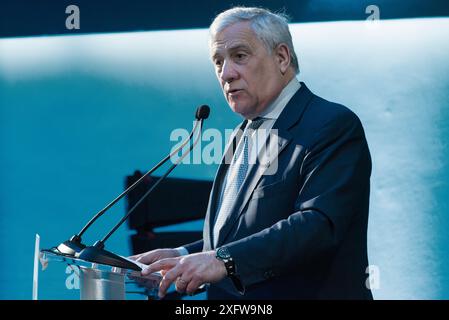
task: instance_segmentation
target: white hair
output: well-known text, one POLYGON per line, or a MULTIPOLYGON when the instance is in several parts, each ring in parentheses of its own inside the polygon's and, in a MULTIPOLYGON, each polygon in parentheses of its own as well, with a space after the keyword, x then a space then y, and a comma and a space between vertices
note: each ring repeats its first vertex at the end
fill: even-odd
POLYGON ((286 44, 289 49, 290 53, 291 64, 297 74, 299 73, 299 69, 298 60, 293 45, 291 36, 288 25, 288 16, 282 13, 274 13, 266 9, 253 7, 235 7, 225 11, 216 16, 209 29, 210 35, 210 39, 212 42, 216 35, 227 27, 239 22, 249 21, 252 30, 256 36, 264 45, 270 54, 279 44, 283 43, 286 44))

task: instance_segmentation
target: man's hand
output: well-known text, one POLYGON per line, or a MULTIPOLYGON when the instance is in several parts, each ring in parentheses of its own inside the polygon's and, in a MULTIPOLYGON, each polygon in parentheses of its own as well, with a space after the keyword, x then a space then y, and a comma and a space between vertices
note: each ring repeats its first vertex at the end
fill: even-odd
POLYGON ((179 251, 175 249, 170 249, 166 248, 168 249, 158 249, 150 251, 140 254, 132 256, 128 258, 147 265, 149 265, 161 259, 171 258, 180 256, 179 251))
POLYGON ((192 294, 203 284, 217 282, 223 279, 227 274, 226 269, 223 262, 219 260, 215 257, 215 251, 211 251, 203 252, 179 257, 162 259, 153 263, 147 268, 142 271, 143 276, 150 274, 154 272, 161 271, 163 278, 160 284, 159 293, 160 298, 164 297, 169 286, 174 283, 178 292, 192 294))

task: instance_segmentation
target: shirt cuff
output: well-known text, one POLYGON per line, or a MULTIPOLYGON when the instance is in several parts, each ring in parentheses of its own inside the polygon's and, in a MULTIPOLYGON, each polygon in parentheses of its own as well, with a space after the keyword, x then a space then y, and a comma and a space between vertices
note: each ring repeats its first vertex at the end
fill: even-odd
POLYGON ((189 253, 187 249, 184 247, 183 246, 175 248, 176 251, 177 249, 180 255, 181 256, 188 255, 189 253))

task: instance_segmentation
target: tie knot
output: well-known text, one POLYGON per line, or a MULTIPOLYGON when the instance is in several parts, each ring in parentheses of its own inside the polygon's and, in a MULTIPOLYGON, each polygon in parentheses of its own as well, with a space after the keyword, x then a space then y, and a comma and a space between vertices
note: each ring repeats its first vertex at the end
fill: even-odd
POLYGON ((264 120, 265 119, 261 117, 257 117, 254 119, 248 124, 247 129, 250 129, 255 130, 259 128, 263 122, 264 120))

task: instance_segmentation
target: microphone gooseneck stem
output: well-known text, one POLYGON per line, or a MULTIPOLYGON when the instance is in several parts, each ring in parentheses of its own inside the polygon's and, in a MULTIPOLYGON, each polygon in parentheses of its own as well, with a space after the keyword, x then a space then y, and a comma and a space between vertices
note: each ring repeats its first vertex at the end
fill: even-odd
MULTIPOLYGON (((201 122, 202 127, 202 121, 195 121, 195 125, 186 141, 175 150, 159 162, 156 166, 151 169, 140 178, 124 191, 116 198, 104 208, 97 213, 81 230, 75 237, 80 238, 85 231, 100 217, 116 203, 131 191, 146 177, 152 173, 156 170, 186 145, 191 139, 197 127, 199 122, 201 122)), ((200 131, 201 133, 201 126, 200 131)))
MULTIPOLYGON (((120 221, 117 225, 115 225, 105 237, 101 240, 96 243, 95 246, 103 248, 105 243, 108 239, 127 219, 131 214, 150 193, 157 187, 159 183, 163 181, 174 169, 192 150, 196 145, 201 138, 203 120, 202 118, 199 122, 200 127, 198 136, 194 142, 190 147, 187 152, 186 152, 170 167, 166 173, 157 180, 153 185, 139 200, 128 212, 120 221)), ((196 124, 194 130, 197 126, 196 124)), ((191 137, 189 137, 189 142, 191 137)))

